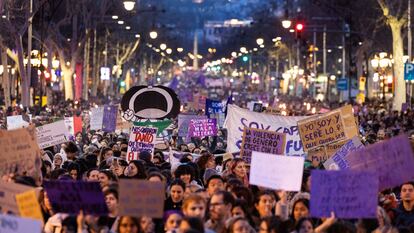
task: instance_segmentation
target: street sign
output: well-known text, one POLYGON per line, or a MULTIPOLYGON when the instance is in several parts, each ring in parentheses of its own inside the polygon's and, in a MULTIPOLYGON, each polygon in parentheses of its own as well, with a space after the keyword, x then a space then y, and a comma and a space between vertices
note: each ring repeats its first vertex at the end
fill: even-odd
POLYGON ((404 80, 414 80, 414 64, 412 63, 405 63, 404 66, 404 80))
POLYGON ((348 90, 348 79, 344 78, 346 79, 338 79, 337 82, 337 88, 339 91, 343 91, 348 90))

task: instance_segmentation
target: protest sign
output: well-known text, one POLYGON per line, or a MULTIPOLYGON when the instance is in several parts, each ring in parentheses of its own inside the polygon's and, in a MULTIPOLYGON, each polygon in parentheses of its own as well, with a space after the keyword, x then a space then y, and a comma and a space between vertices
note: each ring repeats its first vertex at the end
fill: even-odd
POLYGON ((201 119, 207 119, 207 116, 205 115, 191 115, 179 114, 178 117, 178 136, 181 137, 187 137, 188 135, 188 131, 191 118, 192 119, 196 120, 201 119))
POLYGON ((357 135, 350 140, 343 145, 332 157, 325 161, 324 166, 327 170, 332 170, 345 169, 349 168, 349 165, 346 159, 346 157, 350 152, 363 148, 364 146, 357 135))
POLYGON ((155 139, 156 139, 157 132, 157 128, 148 127, 140 126, 134 126, 131 128, 130 139, 129 137, 127 156, 127 161, 129 161, 139 159, 139 153, 144 150, 153 153, 155 139))
POLYGON ((23 218, 17 217, 10 215, 4 215, 0 214, 0 232, 3 233, 41 233, 42 231, 42 224, 40 221, 27 218, 23 218))
POLYGON ((107 215, 108 211, 101 188, 98 182, 70 181, 62 181, 44 181, 44 186, 53 209, 55 213, 65 213, 77 215, 81 209, 84 214, 99 215, 107 215))
POLYGON ((165 189, 164 191, 165 184, 162 182, 154 182, 142 180, 121 179, 119 182, 119 215, 124 216, 130 216, 139 217, 146 216, 152 218, 162 218, 163 214, 164 203, 165 195, 164 197, 165 189))
POLYGON ((250 178, 249 180, 250 184, 256 185, 277 190, 294 191, 300 191, 301 187, 303 171, 304 167, 304 157, 286 156, 276 155, 253 151, 252 155, 250 171, 250 178))
POLYGON ((316 148, 325 145, 348 139, 358 135, 358 131, 352 111, 352 105, 348 105, 343 107, 329 112, 324 114, 312 117, 302 120, 298 122, 299 131, 303 146, 305 152, 316 148))
POLYGON ((307 160, 311 161, 313 166, 316 167, 320 165, 322 163, 331 158, 344 144, 348 142, 349 141, 342 141, 334 143, 333 143, 310 150, 307 153, 307 160))
POLYGON ((41 126, 36 128, 37 140, 40 148, 43 149, 52 146, 60 144, 65 142, 68 140, 69 134, 68 130, 63 120, 61 120, 53 123, 41 126))
POLYGON ((273 131, 262 130, 253 128, 244 128, 242 144, 240 152, 241 157, 249 164, 251 160, 252 151, 262 152, 265 153, 283 155, 285 151, 286 138, 286 134, 282 133, 278 133, 273 131))
POLYGON ((15 116, 7 116, 7 129, 10 130, 22 128, 27 127, 29 126, 29 122, 23 120, 23 116, 21 115, 17 115, 15 116))
POLYGON ((191 119, 190 122, 188 133, 189 133, 189 137, 197 137, 201 138, 207 136, 213 136, 217 135, 217 123, 216 119, 191 119))
POLYGON ((298 130, 297 123, 298 120, 304 119, 304 117, 283 116, 279 116, 262 113, 258 113, 237 107, 236 105, 228 105, 228 111, 225 126, 228 132, 227 149, 228 152, 236 152, 240 151, 242 140, 243 131, 245 127, 254 128, 282 133, 286 133, 286 140, 285 155, 298 155, 303 156, 304 153, 298 130))
POLYGON ((90 129, 93 130, 100 130, 102 129, 104 113, 104 107, 100 107, 96 108, 92 108, 91 110, 90 125, 90 129))
POLYGON ((263 108, 263 104, 261 103, 254 103, 253 107, 253 111, 256 112, 262 112, 263 108))
POLYGON ((2 211, 5 212, 10 212, 16 215, 20 214, 19 213, 19 209, 16 202, 15 196, 18 194, 28 191, 33 190, 33 187, 28 186, 10 182, 7 182, 0 180, 0 206, 2 211))
POLYGON ((112 105, 108 106, 105 106, 104 109, 103 119, 102 130, 105 132, 115 132, 116 127, 117 115, 118 110, 118 106, 112 105))
POLYGON ((16 201, 20 214, 21 217, 26 217, 39 220, 43 223, 43 217, 38 200, 37 199, 36 192, 33 188, 32 190, 24 192, 25 193, 16 194, 15 199, 16 197, 16 201))
POLYGON ((350 170, 338 171, 331 171, 313 170, 311 174, 312 179, 311 186, 311 190, 310 209, 312 217, 330 217, 332 212, 334 212, 336 218, 376 218, 377 209, 378 177, 372 173, 364 171, 354 171, 350 170))
POLYGON ((406 135, 400 135, 385 141, 380 142, 352 152, 345 156, 351 170, 366 171, 370 171, 379 177, 379 189, 383 190, 387 188, 391 188, 398 186, 407 181, 414 179, 414 157, 410 142, 406 135))
POLYGON ((79 132, 82 132, 82 117, 75 116, 73 117, 65 117, 64 120, 66 126, 68 130, 71 135, 74 135, 79 132))
POLYGON ((212 118, 211 114, 224 113, 224 109, 225 107, 223 103, 221 101, 209 99, 206 99, 205 108, 205 112, 208 117, 208 118, 212 118))
POLYGON ((28 127, 28 128, 12 130, 10 131, 0 131, 0 151, 3 153, 0 153, 0 175, 12 173, 24 174, 22 173, 26 172, 28 176, 33 175, 37 176, 41 166, 40 151, 39 147, 36 140, 35 131, 34 127, 28 127))

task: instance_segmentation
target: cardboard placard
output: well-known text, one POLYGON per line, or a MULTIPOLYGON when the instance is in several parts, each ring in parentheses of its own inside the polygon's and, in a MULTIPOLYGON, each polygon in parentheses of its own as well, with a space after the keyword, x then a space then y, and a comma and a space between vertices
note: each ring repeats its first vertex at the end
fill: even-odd
POLYGON ((335 143, 329 144, 325 146, 319 147, 315 149, 308 151, 307 156, 307 160, 311 161, 313 166, 316 167, 320 165, 322 163, 330 159, 342 146, 348 142, 349 141, 341 141, 335 143))
POLYGON ((16 202, 15 196, 18 194, 33 190, 33 187, 28 186, 15 183, 7 182, 0 180, 0 205, 2 212, 6 212, 11 213, 17 215, 19 215, 19 209, 16 202))
POLYGON ((116 128, 117 115, 118 111, 118 106, 112 105, 108 106, 105 106, 104 109, 103 119, 102 130, 105 132, 115 132, 116 128))
POLYGON ((198 137, 200 138, 208 136, 213 136, 217 135, 217 123, 216 119, 191 119, 190 121, 188 133, 190 138, 191 137, 198 137))
POLYGON ((179 114, 178 117, 178 136, 181 137, 187 137, 188 135, 188 131, 191 118, 192 119, 196 119, 194 120, 201 119, 207 119, 207 116, 205 115, 191 115, 179 114))
POLYGON ((164 202, 165 184, 162 182, 154 182, 143 180, 121 179, 119 182, 119 215, 126 216, 131 216, 138 217, 145 216, 153 218, 162 218, 163 214, 164 202))
POLYGON ((17 115, 13 116, 7 116, 6 120, 7 122, 7 129, 10 130, 18 129, 22 128, 27 127, 29 126, 29 122, 23 120, 23 116, 21 115, 17 115))
POLYGON ((42 224, 40 221, 27 218, 23 218, 17 217, 10 215, 4 215, 0 214, 0 232, 3 233, 29 233, 27 232, 34 233, 41 233, 42 231, 42 224))
POLYGON ((45 181, 44 186, 53 209, 57 213, 65 213, 77 215, 81 209, 85 215, 89 214, 102 216, 108 214, 108 210, 99 182, 69 181, 45 181))
POLYGON ((302 120, 298 122, 299 132, 303 144, 304 152, 326 145, 340 141, 346 140, 358 135, 358 131, 352 111, 352 105, 348 105, 343 107, 329 112, 324 114, 312 117, 302 120))
POLYGON ((69 136, 69 133, 64 121, 62 120, 56 122, 38 127, 36 129, 37 138, 39 146, 42 149, 52 146, 56 145, 61 144, 67 141, 69 136))
POLYGON ((139 159, 139 153, 144 150, 153 153, 157 132, 157 128, 148 127, 140 126, 132 126, 130 136, 128 144, 127 161, 129 161, 139 159))
POLYGON ((104 107, 100 107, 96 108, 92 108, 91 110, 90 125, 90 130, 101 130, 102 128, 103 121, 104 115, 104 107))
POLYGON ((43 222, 43 217, 38 200, 37 199, 36 192, 33 188, 32 190, 24 192, 25 193, 17 194, 15 195, 17 205, 19 209, 20 215, 22 217, 26 217, 38 220, 42 222, 43 222))
POLYGON ((8 131, 0 131, 0 151, 3 153, 0 153, 0 175, 15 173, 22 174, 26 172, 26 175, 32 175, 37 176, 40 171, 41 163, 40 155, 41 155, 39 147, 36 140, 35 131, 35 127, 30 127, 26 128, 8 131))
POLYGON ((263 153, 283 155, 285 151, 286 139, 286 134, 282 133, 272 132, 274 131, 261 130, 253 128, 244 128, 242 144, 240 152, 241 157, 248 163, 252 162, 251 161, 252 151, 263 152, 263 153))
POLYGON ((325 161, 324 166, 327 170, 334 170, 345 169, 349 168, 349 164, 347 162, 346 157, 350 152, 355 151, 364 147, 364 146, 360 140, 357 136, 346 142, 339 150, 338 149, 332 157, 325 161))
POLYGON ((372 173, 364 171, 354 171, 350 170, 342 171, 333 171, 313 170, 311 175, 312 179, 311 186, 311 190, 310 209, 312 217, 330 217, 332 212, 334 212, 336 218, 376 218, 377 210, 378 177, 372 173))
POLYGON ((400 135, 385 141, 380 142, 352 152, 345 156, 351 170, 364 171, 370 171, 379 177, 379 189, 382 190, 395 187, 400 185, 403 183, 414 179, 414 156, 409 139, 406 135, 400 135))
POLYGON ((304 165, 304 157, 284 156, 264 153, 252 151, 252 157, 250 171, 250 184, 252 184, 260 186, 277 190, 294 191, 300 191, 301 187, 304 165))

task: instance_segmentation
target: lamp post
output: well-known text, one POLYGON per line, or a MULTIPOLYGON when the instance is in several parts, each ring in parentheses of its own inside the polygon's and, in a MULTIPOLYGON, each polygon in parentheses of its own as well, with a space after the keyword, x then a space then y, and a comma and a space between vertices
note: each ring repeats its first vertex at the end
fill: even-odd
POLYGON ((135 1, 131 0, 124 0, 123 2, 124 8, 128 11, 132 11, 134 9, 135 5, 135 1))
POLYGON ((386 77, 385 76, 387 72, 387 69, 391 67, 392 65, 391 59, 389 58, 387 53, 383 52, 377 55, 376 54, 372 60, 371 59, 371 64, 372 66, 376 71, 379 74, 382 87, 382 98, 384 102, 386 101, 385 94, 386 77))

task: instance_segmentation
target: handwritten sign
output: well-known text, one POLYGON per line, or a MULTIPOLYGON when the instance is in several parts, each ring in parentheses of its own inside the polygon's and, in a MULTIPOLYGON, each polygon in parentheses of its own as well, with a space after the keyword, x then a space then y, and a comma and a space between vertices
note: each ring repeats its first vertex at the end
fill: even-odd
POLYGON ((329 217, 333 211, 337 218, 376 218, 378 183, 378 177, 371 172, 346 170, 342 171, 331 171, 313 170, 311 174, 312 179, 311 186, 311 191, 310 208, 312 217, 329 217))
POLYGON ((349 139, 353 137, 358 135, 358 131, 352 111, 352 107, 349 105, 324 114, 302 120, 298 122, 299 132, 303 145, 304 151, 306 152, 315 148, 325 145, 344 140, 349 139))
POLYGON ((410 142, 406 135, 399 135, 401 136, 394 137, 388 140, 380 142, 352 152, 346 157, 350 169, 361 171, 371 171, 379 177, 379 186, 380 190, 401 185, 403 183, 414 179, 414 157, 410 142))
POLYGON ((190 120, 189 131, 189 136, 192 137, 198 137, 213 136, 217 135, 217 123, 216 119, 192 119, 190 120))
POLYGON ((100 130, 102 129, 104 114, 104 107, 99 107, 97 108, 92 108, 91 111, 90 128, 92 130, 100 130))
POLYGON ((63 120, 52 123, 38 127, 36 129, 37 138, 39 146, 42 149, 52 146, 60 144, 66 142, 69 135, 69 133, 65 124, 63 120))
POLYGON ((27 232, 34 233, 41 233, 42 231, 42 224, 40 221, 27 218, 23 218, 17 217, 10 215, 1 215, 0 213, 0 232, 3 233, 29 233, 27 232))
POLYGON ((250 171, 250 184, 252 184, 260 186, 277 190, 296 191, 300 191, 304 166, 304 157, 283 156, 279 155, 269 154, 258 152, 253 151, 252 155, 250 171))
POLYGON ((40 170, 41 164, 40 154, 40 150, 36 140, 35 131, 34 127, 30 127, 26 128, 8 131, 0 131, 0 174, 2 175, 12 173, 17 173, 22 174, 33 175, 37 174, 40 170))
POLYGON ((51 202, 53 210, 58 213, 78 214, 81 209, 85 214, 98 215, 107 215, 108 211, 101 188, 98 182, 70 181, 45 181, 44 184, 48 197, 51 202))
POLYGON ((251 160, 252 151, 263 152, 263 153, 283 155, 285 150, 286 140, 286 134, 272 131, 263 130, 252 128, 244 128, 242 143, 240 154, 243 159, 250 164, 251 160))
POLYGON ((351 152, 355 151, 364 147, 358 136, 354 137, 343 145, 332 157, 325 161, 324 166, 327 170, 334 170, 345 169, 349 168, 349 165, 346 159, 346 156, 351 152))
POLYGON ((154 147, 154 143, 156 138, 157 132, 157 128, 148 127, 140 126, 133 126, 131 130, 129 141, 128 143, 127 160, 128 161, 139 159, 139 153, 144 150, 153 153, 154 147))
POLYGON ((348 141, 341 141, 339 142, 333 143, 311 150, 308 151, 307 156, 307 160, 311 161, 313 166, 316 167, 320 165, 322 163, 329 159, 348 141))
POLYGON ((207 119, 207 116, 205 115, 191 115, 179 114, 178 117, 178 136, 183 137, 187 137, 188 135, 188 133, 190 122, 192 119, 196 120, 203 119, 207 119))
POLYGON ((19 209, 20 215, 22 217, 26 217, 42 221, 43 223, 43 217, 38 200, 37 199, 36 192, 33 188, 32 190, 19 194, 16 195, 16 199, 17 205, 19 209))
POLYGON ((102 130, 105 132, 115 132, 116 127, 117 115, 118 110, 118 106, 112 105, 110 106, 105 106, 104 109, 103 121, 102 130))
POLYGON ((17 115, 15 116, 7 116, 6 121, 7 119, 7 129, 10 130, 22 128, 27 127, 29 126, 29 122, 23 120, 23 116, 21 115, 17 115))
POLYGON ((147 216, 153 218, 161 218, 163 215, 163 206, 165 197, 164 194, 164 190, 165 184, 162 182, 153 182, 142 180, 133 180, 121 179, 119 183, 120 190, 119 193, 119 214, 123 216, 132 216, 136 217, 147 216))
POLYGON ((11 213, 17 215, 19 214, 19 209, 16 202, 15 196, 18 194, 28 191, 33 190, 33 187, 28 186, 15 183, 7 182, 0 180, 0 205, 2 212, 6 212, 11 213))

